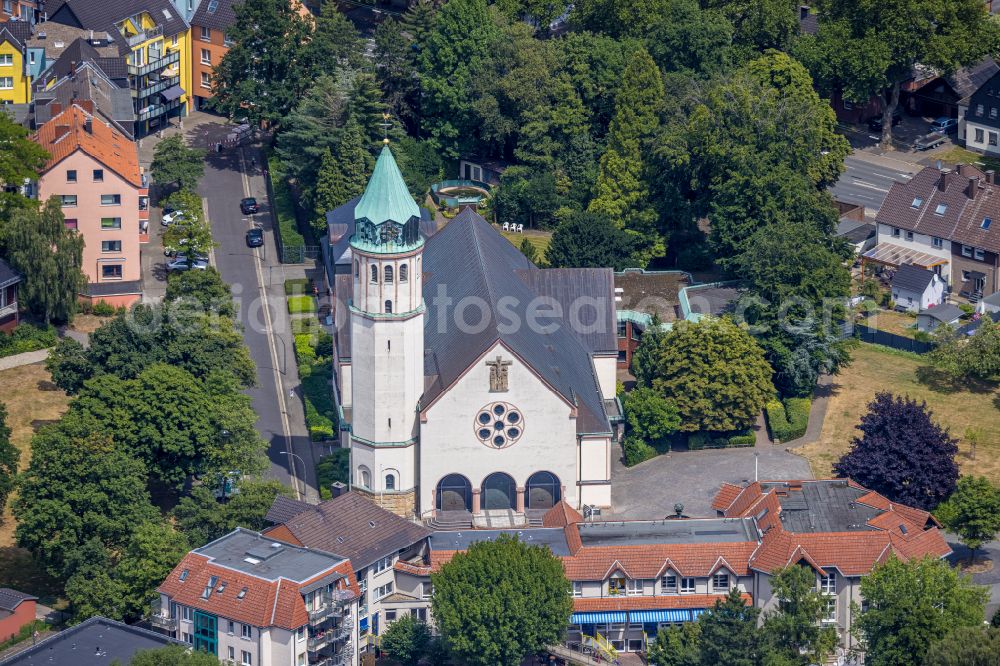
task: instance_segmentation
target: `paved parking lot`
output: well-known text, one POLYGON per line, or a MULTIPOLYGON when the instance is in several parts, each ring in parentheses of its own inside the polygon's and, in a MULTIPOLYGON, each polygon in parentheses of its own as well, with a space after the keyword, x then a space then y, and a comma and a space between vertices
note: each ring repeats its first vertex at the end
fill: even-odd
POLYGON ((612 512, 606 512, 603 517, 622 519, 661 519, 673 513, 674 503, 683 503, 685 516, 714 516, 710 503, 723 482, 737 483, 754 480, 755 453, 758 477, 762 480, 808 479, 813 477, 805 459, 788 452, 781 446, 766 444, 753 448, 688 451, 675 451, 627 469, 617 458, 613 461, 612 476, 612 512))

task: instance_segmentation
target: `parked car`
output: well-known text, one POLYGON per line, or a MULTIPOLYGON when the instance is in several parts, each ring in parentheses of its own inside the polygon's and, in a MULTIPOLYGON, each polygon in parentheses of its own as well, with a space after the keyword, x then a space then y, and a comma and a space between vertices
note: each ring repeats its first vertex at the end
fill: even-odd
POLYGON ((929 150, 942 144, 947 140, 947 135, 935 132, 931 132, 918 140, 914 144, 914 148, 919 151, 929 150))
MULTIPOLYGON (((868 126, 870 130, 879 132, 882 130, 883 118, 881 115, 869 120, 868 126)), ((900 124, 902 120, 902 114, 898 109, 893 113, 892 120, 892 126, 894 127, 900 124)))
POLYGON ((168 226, 178 221, 183 218, 184 212, 180 210, 165 209, 162 218, 162 226, 168 226))
POLYGON ((168 257, 172 257, 178 254, 178 251, 182 251, 184 249, 183 246, 187 244, 188 238, 183 238, 178 241, 178 247, 168 246, 164 246, 164 255, 168 257))
POLYGON ((258 227, 253 227, 246 232, 246 243, 248 247, 254 248, 263 246, 264 242, 263 230, 258 227))
POLYGON ((931 123, 931 131, 943 134, 957 132, 958 124, 957 119, 945 117, 940 117, 931 123))
POLYGON ((258 212, 259 210, 258 204, 255 198, 249 197, 241 200, 240 205, 241 212, 245 215, 254 214, 258 212))
POLYGON ((171 261, 166 264, 167 271, 185 271, 190 269, 203 270, 207 269, 209 264, 206 257, 195 257, 189 266, 187 256, 179 254, 171 261))

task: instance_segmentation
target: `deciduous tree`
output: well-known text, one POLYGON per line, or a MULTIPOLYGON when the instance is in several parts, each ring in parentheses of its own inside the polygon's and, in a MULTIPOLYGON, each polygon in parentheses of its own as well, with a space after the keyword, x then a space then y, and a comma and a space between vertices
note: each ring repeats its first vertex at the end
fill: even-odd
POLYGON ((580 213, 572 216, 556 229, 546 250, 546 260, 551 267, 612 267, 618 271, 637 265, 634 256, 636 241, 632 236, 616 226, 604 215, 591 213, 580 213))
POLYGON ((659 631, 654 642, 650 645, 648 657, 650 663, 656 666, 701 666, 701 649, 700 640, 701 624, 697 622, 686 622, 680 625, 672 625, 659 631))
POLYGON ((220 666, 220 662, 216 656, 203 651, 192 651, 183 646, 172 645, 162 648, 138 651, 131 659, 128 666, 220 666))
POLYGON ((410 615, 405 615, 391 623, 381 636, 381 648, 394 660, 403 666, 417 666, 425 656, 433 639, 432 635, 426 623, 420 621, 410 615))
POLYGON ((8 498, 15 486, 20 458, 20 452, 10 439, 11 429, 7 423, 7 409, 4 403, 0 401, 0 516, 6 506, 8 498))
POLYGON ((212 238, 212 229, 204 218, 201 198, 191 190, 184 189, 170 197, 170 202, 176 209, 184 211, 184 215, 167 228, 163 235, 163 242, 165 246, 173 249, 179 254, 184 254, 190 267, 198 257, 208 257, 210 251, 218 245, 212 238))
POLYGON ((745 329, 724 318, 704 320, 698 323, 676 322, 671 330, 663 336, 654 361, 652 388, 664 395, 676 405, 680 415, 682 431, 731 431, 751 426, 768 400, 775 394, 771 378, 772 372, 760 347, 745 329))
MULTIPOLYGON (((23 183, 27 180, 37 181, 39 171, 43 168, 49 158, 49 154, 37 143, 29 138, 29 132, 24 126, 15 122, 11 114, 0 112, 0 145, 4 146, 0 154, 0 183, 12 185, 23 183)), ((16 191, 12 192, 0 187, 0 248, 3 248, 3 224, 13 208, 31 206, 28 199, 16 191)))
POLYGON ((988 596, 987 589, 973 584, 970 578, 960 575, 944 560, 928 558, 904 562, 891 555, 887 561, 876 566, 870 574, 861 578, 860 591, 867 604, 865 611, 854 608, 856 631, 866 650, 865 663, 874 666, 919 666, 929 646, 961 627, 980 627, 983 622, 984 609, 988 596))
POLYGON ((214 495, 217 489, 208 485, 200 485, 193 488, 189 495, 181 499, 173 513, 178 527, 192 544, 204 544, 220 537, 239 527, 255 530, 262 530, 268 526, 265 516, 277 495, 291 495, 291 490, 278 482, 242 478, 238 482, 232 495, 223 503, 214 495))
POLYGON ((1000 528, 1000 490, 984 477, 963 476, 958 480, 956 490, 941 508, 942 521, 949 530, 959 535, 963 544, 970 548, 970 561, 974 561, 976 550, 984 544, 994 539, 1000 528))
POLYGON ((832 627, 824 626, 820 623, 826 616, 826 606, 828 598, 816 590, 816 574, 813 569, 807 566, 795 564, 773 572, 771 578, 771 586, 778 603, 776 611, 765 613, 763 631, 770 651, 784 659, 781 663, 806 665, 823 662, 832 655, 837 643, 837 631, 832 627))
POLYGON ((19 288, 19 300, 34 314, 44 320, 45 324, 69 322, 78 309, 78 295, 87 283, 82 270, 83 237, 75 231, 66 228, 58 199, 53 197, 41 207, 26 206, 16 209, 4 228, 4 240, 7 250, 9 263, 25 277, 19 288))
POLYGON ((436 624, 453 653, 470 666, 516 666, 528 655, 558 641, 563 634, 573 607, 561 561, 546 548, 527 545, 516 538, 504 535, 493 541, 484 541, 473 544, 465 553, 459 553, 432 576, 433 588, 432 608, 436 624))
POLYGON ((652 445, 662 445, 670 435, 677 431, 681 423, 681 419, 676 406, 661 394, 651 388, 639 387, 627 394, 623 404, 626 420, 632 433, 638 435, 646 442, 652 445))
POLYGON ((957 451, 957 440, 932 419, 932 414, 925 403, 879 391, 857 427, 863 435, 852 439, 852 449, 834 465, 834 471, 838 476, 847 477, 895 502, 930 510, 949 497, 956 487, 959 471, 955 458, 957 451))
MULTIPOLYGON (((160 187, 188 191, 193 193, 204 174, 205 162, 204 163, 205 151, 187 146, 182 136, 178 134, 164 139, 156 145, 150 170, 153 181, 160 187)), ((195 206, 189 205, 181 209, 187 212, 195 206)), ((201 207, 199 199, 197 207, 199 211, 201 207)))
POLYGON ((930 645, 922 662, 923 666, 989 666, 1000 663, 1000 629, 993 627, 970 627, 958 628, 930 645))

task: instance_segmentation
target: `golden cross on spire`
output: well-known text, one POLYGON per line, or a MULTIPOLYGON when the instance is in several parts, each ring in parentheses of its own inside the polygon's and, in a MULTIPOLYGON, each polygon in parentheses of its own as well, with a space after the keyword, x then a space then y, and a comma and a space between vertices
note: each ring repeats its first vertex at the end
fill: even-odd
POLYGON ((390 143, 388 136, 388 131, 392 124, 390 120, 390 114, 385 112, 382 114, 383 118, 383 122, 379 124, 383 127, 384 135, 383 143, 387 145, 390 143))

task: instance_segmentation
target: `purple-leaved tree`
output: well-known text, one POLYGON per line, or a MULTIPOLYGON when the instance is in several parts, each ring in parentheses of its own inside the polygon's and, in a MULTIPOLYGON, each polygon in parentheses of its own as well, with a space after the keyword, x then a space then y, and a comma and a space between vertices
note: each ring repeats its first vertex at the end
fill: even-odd
POLYGON ((931 510, 949 497, 956 487, 959 471, 955 458, 958 448, 956 439, 931 419, 932 415, 925 403, 893 395, 888 392, 879 392, 857 426, 863 436, 853 438, 851 450, 834 465, 834 473, 842 477, 849 477, 867 488, 878 492, 893 501, 927 510, 931 510))

